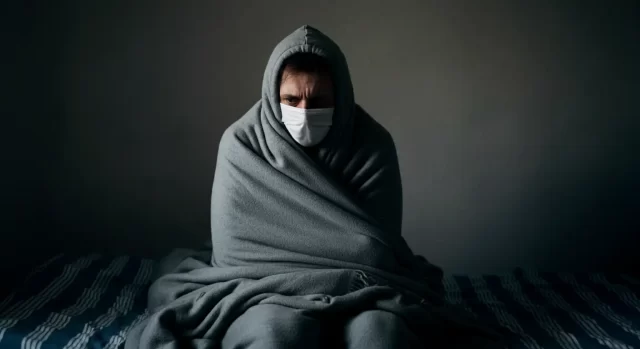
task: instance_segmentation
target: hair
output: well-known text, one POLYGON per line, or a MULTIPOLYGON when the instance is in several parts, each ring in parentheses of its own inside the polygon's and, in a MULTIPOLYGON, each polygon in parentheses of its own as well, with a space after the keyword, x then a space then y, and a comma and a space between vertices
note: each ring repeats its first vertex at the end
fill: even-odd
POLYGON ((280 82, 282 82, 282 75, 285 69, 289 70, 293 73, 300 73, 315 74, 321 76, 327 76, 331 77, 331 70, 329 62, 325 58, 313 53, 305 52, 301 53, 297 53, 285 59, 281 67, 280 78, 280 82))

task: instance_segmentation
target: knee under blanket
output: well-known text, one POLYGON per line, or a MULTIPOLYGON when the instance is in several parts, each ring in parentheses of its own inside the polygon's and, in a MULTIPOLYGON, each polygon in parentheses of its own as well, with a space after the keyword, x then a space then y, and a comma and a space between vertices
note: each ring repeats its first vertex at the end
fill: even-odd
POLYGON ((396 149, 389 133, 356 104, 345 57, 335 43, 319 31, 309 26, 302 26, 277 45, 270 58, 263 78, 262 97, 245 115, 226 130, 220 142, 211 199, 211 243, 200 257, 194 252, 165 270, 149 289, 149 308, 153 315, 129 332, 125 348, 217 348, 231 322, 252 305, 270 303, 338 317, 370 309, 379 309, 391 312, 403 318, 414 332, 430 343, 447 333, 454 333, 458 339, 465 335, 485 338, 490 342, 499 339, 495 332, 477 325, 466 316, 445 306, 440 297, 442 271, 413 253, 401 236, 402 192, 396 149), (336 98, 333 126, 324 141, 312 149, 303 149, 290 137, 282 123, 279 102, 279 76, 284 59, 298 52, 311 52, 326 58, 331 66, 336 98))

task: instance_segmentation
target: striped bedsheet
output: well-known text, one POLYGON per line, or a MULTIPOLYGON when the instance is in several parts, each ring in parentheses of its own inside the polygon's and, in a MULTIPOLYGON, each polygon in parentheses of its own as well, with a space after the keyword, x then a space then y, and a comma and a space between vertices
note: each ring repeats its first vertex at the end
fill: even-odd
POLYGON ((26 282, 5 300, 0 300, 0 349, 19 348, 25 349, 66 348, 71 349, 86 348, 116 348, 123 343, 127 332, 130 328, 147 317, 146 308, 146 291, 154 264, 152 260, 136 258, 125 256, 109 257, 94 254, 80 257, 63 255, 56 256, 31 272, 27 277, 26 282))
MULTIPOLYGON (((628 275, 616 274, 543 273, 517 270, 508 274, 475 276, 449 275, 444 280, 447 301, 464 308, 485 321, 503 327, 517 348, 546 348, 585 349, 600 348, 623 349, 640 348, 640 280, 628 275)), ((145 310, 147 289, 154 264, 152 260, 126 256, 108 257, 99 255, 75 256, 59 255, 32 271, 24 284, 6 299, 0 301, 0 348, 40 349, 45 348, 117 348, 123 343, 128 330, 149 315, 145 310)))
POLYGON ((505 329, 515 347, 535 349, 542 348, 586 349, 597 348, 625 349, 640 348, 640 281, 628 275, 618 274, 586 273, 543 273, 531 271, 515 270, 514 272, 502 275, 462 276, 450 276, 445 279, 446 299, 451 303, 459 305, 482 319, 505 329))

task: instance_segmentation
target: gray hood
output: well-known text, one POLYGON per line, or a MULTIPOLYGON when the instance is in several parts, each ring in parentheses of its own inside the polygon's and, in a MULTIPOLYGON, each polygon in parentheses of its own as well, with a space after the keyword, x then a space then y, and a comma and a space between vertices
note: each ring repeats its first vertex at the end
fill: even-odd
POLYGON ((335 88, 335 108, 333 125, 326 139, 322 142, 324 147, 344 147, 349 144, 353 125, 355 108, 354 95, 346 58, 336 43, 317 29, 305 24, 296 30, 285 38, 276 46, 271 55, 264 73, 263 79, 261 104, 262 108, 262 115, 283 138, 289 139, 287 132, 280 122, 281 118, 279 95, 279 76, 284 60, 297 53, 314 53, 328 60, 332 70, 332 77, 335 88))
MULTIPOLYGON (((441 269, 416 258, 401 235, 402 217, 402 184, 395 146, 391 135, 356 103, 345 57, 334 42, 315 28, 305 25, 286 37, 275 47, 265 70, 261 98, 245 115, 227 129, 220 142, 212 195, 211 215, 213 255, 212 264, 220 267, 246 262, 246 248, 236 252, 228 248, 242 239, 244 247, 249 240, 263 247, 254 249, 263 261, 279 256, 280 260, 292 261, 303 255, 308 257, 322 251, 322 259, 358 261, 359 265, 373 266, 387 276, 413 279, 416 272, 428 281, 430 290, 441 291, 441 269), (285 59, 299 52, 314 53, 326 58, 331 66, 336 98, 333 126, 326 139, 311 150, 300 147, 291 137, 282 123, 279 96, 279 74, 285 59), (289 255, 290 251, 297 251, 298 256, 289 255)), ((316 265, 329 266, 317 260, 316 265)), ((423 290, 426 285, 413 285, 423 290)))
MULTIPOLYGON (((465 314, 453 312, 442 305, 442 271, 413 253, 401 236, 402 190, 395 147, 389 133, 354 103, 353 93, 344 56, 331 40, 313 28, 304 25, 276 46, 265 73, 262 98, 241 118, 228 128, 221 139, 211 196, 211 227, 210 262, 199 258, 186 258, 175 268, 158 267, 167 273, 158 278, 149 289, 149 307, 154 314, 128 333, 126 348, 148 349, 176 347, 210 348, 222 340, 237 317, 256 304, 273 304, 334 317, 343 323, 356 313, 374 308, 395 314, 428 346, 434 342, 450 343, 452 337, 462 337, 465 330, 472 335, 485 336, 490 342, 496 338, 492 331, 481 328, 465 314), (297 52, 312 52, 326 57, 333 66, 337 97, 334 125, 329 137, 311 152, 298 146, 279 121, 278 75, 283 60, 297 52)), ((292 334, 297 338, 305 338, 306 332, 292 326, 292 334)), ((250 332, 265 324, 257 321, 245 329, 250 332)), ((374 333, 382 341, 384 333, 374 333)))

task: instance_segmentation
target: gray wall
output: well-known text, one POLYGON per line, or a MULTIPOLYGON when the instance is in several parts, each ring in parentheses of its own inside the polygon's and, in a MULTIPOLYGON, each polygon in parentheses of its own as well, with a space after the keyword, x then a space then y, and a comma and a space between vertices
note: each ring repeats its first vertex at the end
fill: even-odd
POLYGON ((1 36, 0 75, 0 112, 2 123, 0 130, 0 152, 2 164, 0 171, 0 183, 2 187, 0 198, 0 274, 2 278, 0 285, 0 295, 13 285, 13 280, 22 276, 26 270, 58 251, 50 245, 51 232, 55 229, 50 218, 50 195, 52 166, 57 144, 57 129, 61 120, 54 90, 55 51, 58 47, 59 31, 56 21, 40 7, 28 2, 8 2, 1 7, 3 16, 1 36))
POLYGON ((146 1, 68 2, 56 14, 64 38, 55 71, 64 118, 56 149, 59 159, 52 175, 52 205, 59 239, 69 248, 160 255, 175 246, 196 246, 208 238, 209 196, 219 138, 226 127, 245 112, 259 97, 262 74, 273 45, 292 30, 307 22, 326 32, 341 45, 350 63, 357 101, 390 130, 397 142, 405 191, 404 235, 414 249, 451 272, 501 271, 518 266, 548 269, 627 268, 639 264, 634 250, 638 242, 639 145, 640 55, 636 5, 632 2, 596 6, 583 2, 543 5, 536 2, 362 1, 206 1, 146 1))

